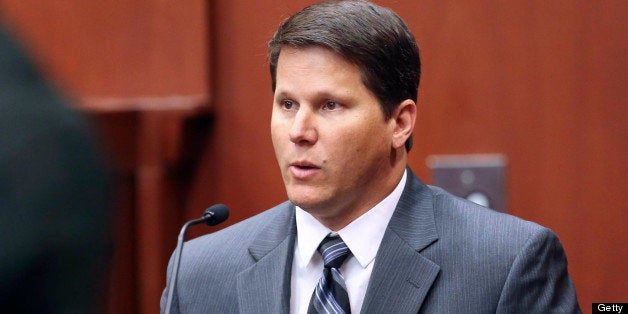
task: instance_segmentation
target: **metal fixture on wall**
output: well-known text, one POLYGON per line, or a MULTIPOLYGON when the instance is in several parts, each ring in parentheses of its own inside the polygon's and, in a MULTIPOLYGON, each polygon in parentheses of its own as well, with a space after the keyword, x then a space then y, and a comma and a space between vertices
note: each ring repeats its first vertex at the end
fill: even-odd
POLYGON ((440 187, 455 195, 469 200, 500 212, 506 212, 505 185, 505 169, 507 162, 506 156, 499 154, 471 154, 467 155, 432 155, 427 158, 427 164, 432 173, 432 184, 440 187))

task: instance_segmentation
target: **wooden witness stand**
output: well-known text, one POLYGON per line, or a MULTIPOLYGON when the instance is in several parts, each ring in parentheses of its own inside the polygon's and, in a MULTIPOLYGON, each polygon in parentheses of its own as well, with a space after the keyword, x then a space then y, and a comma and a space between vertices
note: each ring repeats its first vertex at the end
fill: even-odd
POLYGON ((200 143, 194 142, 203 132, 203 127, 190 127, 190 122, 207 121, 210 114, 207 96, 199 95, 157 98, 105 99, 84 99, 78 109, 87 113, 93 120, 109 153, 114 172, 117 190, 115 230, 116 248, 113 259, 108 309, 115 314, 121 308, 128 310, 127 306, 136 307, 140 313, 158 312, 159 300, 165 285, 165 265, 174 247, 176 230, 182 218, 186 191, 191 178, 190 172, 185 169, 193 157, 187 154, 190 146, 203 147, 200 143))

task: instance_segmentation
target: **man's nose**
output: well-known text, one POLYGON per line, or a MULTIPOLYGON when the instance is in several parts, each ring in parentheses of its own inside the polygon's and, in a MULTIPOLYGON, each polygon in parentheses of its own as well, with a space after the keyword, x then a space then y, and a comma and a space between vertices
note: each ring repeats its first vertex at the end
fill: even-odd
POLYGON ((305 106, 301 106, 295 115, 290 129, 289 136, 291 141, 296 144, 301 145, 313 145, 317 141, 318 135, 316 127, 316 118, 315 113, 305 106))

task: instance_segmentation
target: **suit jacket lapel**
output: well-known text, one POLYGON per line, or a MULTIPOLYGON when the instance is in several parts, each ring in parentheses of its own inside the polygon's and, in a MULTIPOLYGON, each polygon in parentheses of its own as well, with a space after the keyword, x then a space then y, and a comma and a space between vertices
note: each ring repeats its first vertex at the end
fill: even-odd
POLYGON ((363 304, 362 313, 417 313, 421 306, 439 271, 440 267, 421 255, 420 251, 427 247, 438 239, 435 223, 431 191, 408 169, 408 179, 402 195, 386 231, 375 260, 375 263, 363 304))
POLYGON ((259 235, 248 249, 256 264, 240 273, 237 278, 239 313, 288 313, 290 304, 290 280, 296 231, 296 225, 294 215, 294 206, 289 203, 285 203, 278 216, 271 220, 266 228, 259 235))

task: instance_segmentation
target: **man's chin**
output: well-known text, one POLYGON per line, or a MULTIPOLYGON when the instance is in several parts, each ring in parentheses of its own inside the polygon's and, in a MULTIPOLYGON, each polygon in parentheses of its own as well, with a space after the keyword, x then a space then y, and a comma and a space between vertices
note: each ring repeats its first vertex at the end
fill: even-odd
POLYGON ((315 211, 316 211, 321 208, 320 203, 312 200, 305 200, 297 198, 290 198, 290 201, 297 206, 302 209, 308 212, 315 211))
POLYGON ((315 212, 329 206, 324 205, 327 203, 322 198, 312 197, 313 195, 317 195, 315 191, 310 193, 301 194, 293 195, 295 194, 289 195, 289 200, 294 204, 304 210, 308 212, 315 212))

